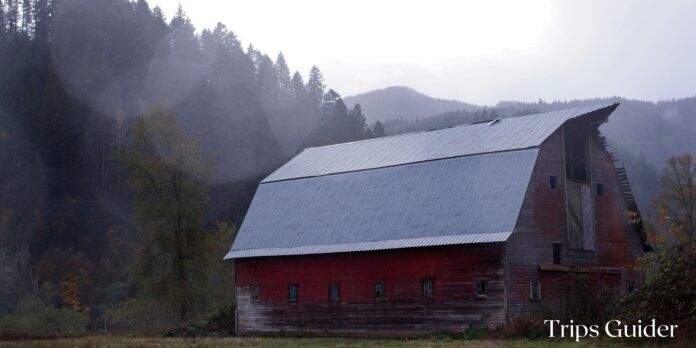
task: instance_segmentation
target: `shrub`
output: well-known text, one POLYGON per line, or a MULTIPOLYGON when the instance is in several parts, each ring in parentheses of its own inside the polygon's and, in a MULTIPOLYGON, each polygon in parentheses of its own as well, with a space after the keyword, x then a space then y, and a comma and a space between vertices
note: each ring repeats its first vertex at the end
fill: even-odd
POLYGON ((612 318, 619 296, 613 288, 607 284, 609 280, 598 275, 588 274, 571 273, 565 277, 558 287, 558 292, 562 301, 564 309, 564 314, 562 319, 569 320, 582 324, 592 324, 604 322, 612 318))
POLYGON ((517 316, 509 320, 507 324, 500 328, 500 333, 503 337, 510 338, 524 338, 535 339, 547 336, 548 331, 543 321, 552 317, 549 314, 543 311, 537 311, 527 315, 517 316))
POLYGON ((68 337, 84 335, 86 331, 88 320, 87 316, 68 308, 57 308, 45 302, 38 297, 31 295, 24 298, 20 303, 15 311, 1 318, 0 319, 0 338, 7 339, 24 339, 47 338, 68 337))
POLYGON ((235 334, 234 330, 235 324, 235 309, 234 305, 226 305, 215 313, 202 320, 194 320, 171 328, 165 331, 164 336, 173 337, 177 336, 184 337, 217 336, 230 336, 235 334))
POLYGON ((107 332, 111 334, 150 336, 159 336, 166 328, 176 324, 179 320, 176 312, 172 310, 167 303, 160 302, 153 299, 140 297, 136 297, 131 299, 124 301, 115 308, 107 310, 106 315, 106 320, 107 332))
POLYGON ((686 337, 696 337, 696 244, 691 242, 673 245, 645 256, 642 261, 643 267, 646 272, 645 283, 623 298, 620 304, 620 315, 624 321, 632 321, 654 319, 659 323, 668 324, 679 324, 677 334, 686 337))

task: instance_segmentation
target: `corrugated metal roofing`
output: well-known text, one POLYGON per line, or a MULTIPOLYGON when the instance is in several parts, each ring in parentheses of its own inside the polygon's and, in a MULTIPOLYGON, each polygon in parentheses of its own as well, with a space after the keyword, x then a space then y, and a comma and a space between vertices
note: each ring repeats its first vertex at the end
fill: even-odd
POLYGON ((407 164, 378 169, 275 182, 267 182, 260 185, 235 241, 226 258, 326 253, 504 241, 514 229, 536 159, 538 148, 483 154, 407 164))
POLYGON ((458 126, 450 128, 431 131, 412 133, 342 144, 306 149, 265 179, 264 183, 276 181, 385 167, 452 157, 513 150, 537 147, 565 122, 571 119, 604 109, 608 112, 612 111, 616 104, 575 108, 532 115, 502 119, 491 126, 485 123, 458 126))

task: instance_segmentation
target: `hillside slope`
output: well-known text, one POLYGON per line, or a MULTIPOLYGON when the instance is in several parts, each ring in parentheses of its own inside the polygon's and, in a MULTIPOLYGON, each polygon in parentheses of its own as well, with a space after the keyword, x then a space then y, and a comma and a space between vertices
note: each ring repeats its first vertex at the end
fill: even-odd
POLYGON ((400 86, 393 86, 382 89, 376 90, 344 98, 346 105, 352 106, 357 103, 361 105, 363 110, 366 115, 368 122, 372 123, 378 120, 383 121, 396 119, 413 120, 449 111, 464 110, 474 110, 480 107, 458 101, 433 98, 408 87, 400 86))

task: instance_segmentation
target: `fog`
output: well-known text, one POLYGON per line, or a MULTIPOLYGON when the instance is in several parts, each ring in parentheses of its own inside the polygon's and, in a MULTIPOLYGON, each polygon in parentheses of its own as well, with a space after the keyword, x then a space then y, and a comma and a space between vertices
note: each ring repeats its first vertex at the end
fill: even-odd
POLYGON ((111 0, 0 1, 0 338, 56 337, 54 331, 42 330, 45 322, 68 324, 74 331, 56 330, 66 335, 111 330, 107 333, 157 335, 191 317, 221 310, 234 318, 231 268, 221 262, 261 180, 304 149, 494 119, 581 106, 618 102, 622 104, 601 129, 610 148, 627 170, 639 207, 645 212, 660 189, 660 170, 669 156, 696 151, 696 97, 674 99, 694 94, 694 46, 688 21, 696 6, 683 1, 653 6, 629 2, 422 2, 337 3, 307 2, 247 2, 111 0), (205 276, 208 280, 183 277, 171 265, 205 276), (185 288, 186 298, 162 290, 185 288), (35 321, 37 306, 49 319, 35 321), (18 330, 15 321, 32 324, 18 330))
POLYGON ((322 68, 327 83, 347 96, 392 85, 406 85, 433 96, 490 105, 502 100, 559 100, 620 95, 625 97, 652 101, 695 95, 696 80, 680 78, 696 74, 696 61, 691 58, 696 50, 691 21, 696 9, 696 3, 688 1, 431 1, 354 1, 338 4, 319 1, 300 1, 226 2, 207 0, 156 0, 151 4, 161 6, 169 19, 180 2, 197 28, 212 27, 219 21, 226 23, 239 37, 274 56, 281 50, 290 59, 289 63, 304 73, 315 63, 322 68))

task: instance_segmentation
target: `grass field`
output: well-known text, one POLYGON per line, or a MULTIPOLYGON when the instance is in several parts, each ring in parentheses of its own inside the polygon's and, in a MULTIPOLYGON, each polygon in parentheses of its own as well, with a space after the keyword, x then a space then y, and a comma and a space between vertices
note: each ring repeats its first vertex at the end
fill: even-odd
MULTIPOLYGON (((110 347, 115 348, 126 347, 130 348, 143 347, 152 347, 197 348, 209 347, 213 348, 222 347, 269 347, 273 348, 316 347, 457 347, 581 347, 614 347, 663 346, 655 344, 644 345, 638 344, 625 344, 620 342, 587 340, 578 344, 571 341, 562 341, 540 340, 535 341, 519 340, 486 340, 426 339, 401 340, 393 339, 364 339, 342 338, 202 338, 194 339, 172 338, 138 338, 116 337, 84 337, 84 338, 50 340, 22 341, 0 341, 0 347, 36 348, 63 348, 110 347)), ((689 347, 689 344, 670 344, 674 347, 689 347)))

